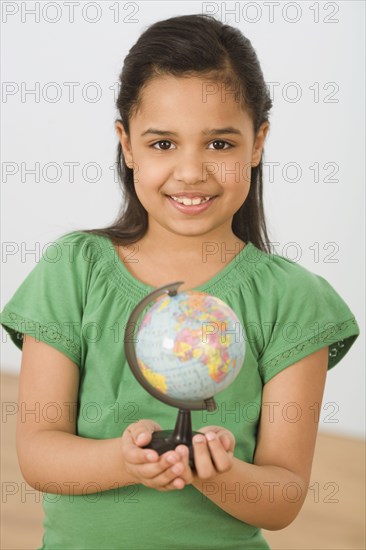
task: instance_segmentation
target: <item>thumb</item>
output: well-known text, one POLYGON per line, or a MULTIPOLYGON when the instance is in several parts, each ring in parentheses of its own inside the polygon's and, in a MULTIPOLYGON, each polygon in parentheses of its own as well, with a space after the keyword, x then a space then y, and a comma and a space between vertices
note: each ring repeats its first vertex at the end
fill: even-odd
POLYGON ((147 419, 143 419, 129 426, 129 430, 131 434, 133 440, 136 445, 143 447, 145 446, 151 441, 153 432, 161 430, 161 426, 157 422, 147 419))

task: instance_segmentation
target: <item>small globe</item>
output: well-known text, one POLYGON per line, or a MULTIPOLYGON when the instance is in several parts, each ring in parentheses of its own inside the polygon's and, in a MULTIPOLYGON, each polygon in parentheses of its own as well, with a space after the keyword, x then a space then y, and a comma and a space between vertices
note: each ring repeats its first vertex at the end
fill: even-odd
POLYGON ((138 366, 146 381, 157 390, 173 399, 188 400, 203 400, 214 396, 232 383, 239 373, 244 360, 245 350, 244 330, 236 315, 228 305, 221 300, 206 293, 195 291, 186 291, 174 295, 160 296, 153 304, 142 319, 137 335, 135 347, 138 366))

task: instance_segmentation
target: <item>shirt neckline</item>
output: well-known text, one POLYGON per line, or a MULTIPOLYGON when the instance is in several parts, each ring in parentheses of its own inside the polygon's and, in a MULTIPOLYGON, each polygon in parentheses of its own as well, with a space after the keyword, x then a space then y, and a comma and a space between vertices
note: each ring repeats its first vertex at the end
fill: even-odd
MULTIPOLYGON (((210 279, 201 284, 189 289, 193 291, 206 292, 213 294, 225 295, 237 286, 239 272, 241 280, 251 277, 256 268, 266 254, 252 243, 248 241, 245 247, 234 256, 232 260, 228 263, 210 279)), ((107 236, 94 234, 90 234, 97 239, 107 255, 108 260, 107 262, 108 276, 114 280, 121 289, 129 294, 135 299, 141 299, 147 294, 158 288, 143 282, 134 276, 126 267, 115 250, 112 240, 107 236)))

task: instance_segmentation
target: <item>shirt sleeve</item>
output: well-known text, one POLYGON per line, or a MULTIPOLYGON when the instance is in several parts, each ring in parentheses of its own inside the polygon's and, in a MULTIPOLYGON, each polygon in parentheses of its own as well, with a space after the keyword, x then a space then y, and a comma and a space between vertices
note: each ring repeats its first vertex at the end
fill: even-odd
POLYGON ((11 339, 18 348, 22 350, 24 333, 30 335, 39 341, 47 343, 66 355, 80 367, 81 359, 81 343, 82 317, 87 292, 88 276, 92 264, 95 259, 95 250, 91 246, 86 234, 79 232, 73 232, 58 238, 47 247, 39 261, 15 292, 11 299, 7 302, 0 315, 0 323, 8 333, 11 339))
POLYGON ((346 354, 358 336, 360 331, 354 315, 346 303, 326 279, 313 273, 296 263, 278 256, 271 266, 269 261, 267 268, 272 270, 271 286, 266 285, 266 293, 261 297, 265 304, 263 321, 270 329, 267 333, 265 344, 259 358, 259 367, 261 376, 264 383, 268 382, 273 376, 292 364, 312 353, 324 347, 329 345, 328 370, 334 367, 346 354))

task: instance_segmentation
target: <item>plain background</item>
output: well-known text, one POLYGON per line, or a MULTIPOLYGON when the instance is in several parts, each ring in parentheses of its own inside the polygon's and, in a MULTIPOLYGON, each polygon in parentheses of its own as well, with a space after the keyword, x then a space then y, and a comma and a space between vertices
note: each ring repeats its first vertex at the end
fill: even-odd
MULTIPOLYGON (((114 103, 116 88, 124 57, 142 32, 155 21, 178 15, 206 12, 240 29, 252 41, 274 100, 264 158, 265 206, 271 241, 276 242, 277 252, 327 279, 350 307, 361 327, 361 334, 345 358, 328 375, 318 430, 335 434, 364 437, 364 405, 364 181, 365 120, 364 105, 364 25, 365 5, 363 1, 321 2, 75 2, 73 22, 70 10, 63 2, 2 2, 2 186, 2 264, 1 310, 39 260, 45 247, 63 234, 77 229, 102 227, 113 222, 122 199, 114 170, 117 139, 113 123, 117 115, 114 103), (73 179, 66 163, 76 163, 73 179), (75 83, 74 98, 70 97, 71 82, 75 83)), ((21 353, 1 326, 2 349, 1 362, 3 370, 19 373, 21 353)))

